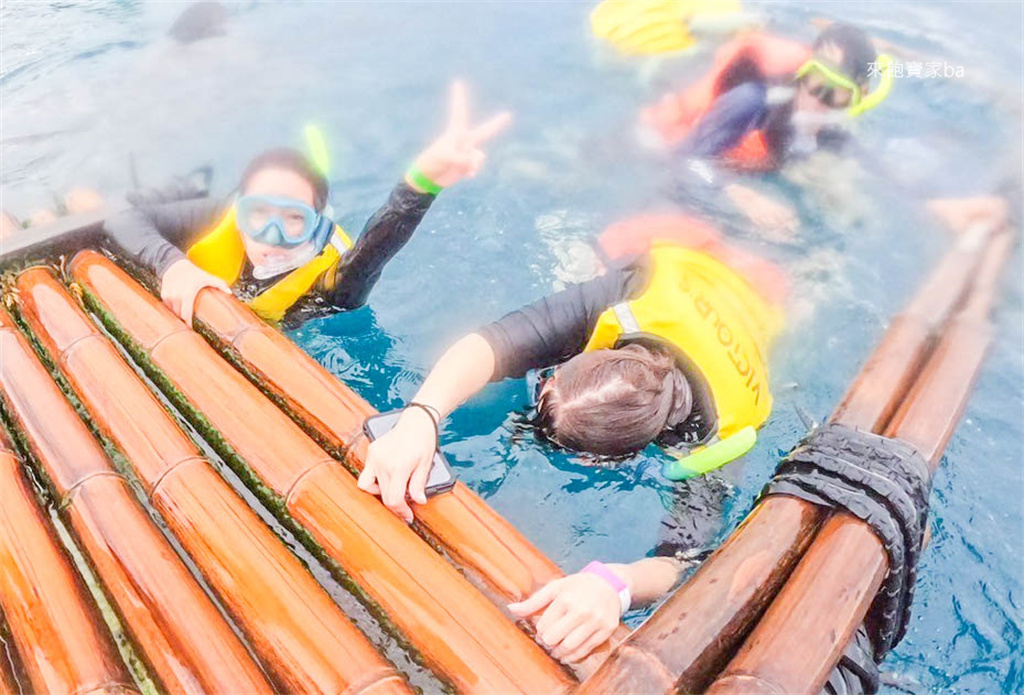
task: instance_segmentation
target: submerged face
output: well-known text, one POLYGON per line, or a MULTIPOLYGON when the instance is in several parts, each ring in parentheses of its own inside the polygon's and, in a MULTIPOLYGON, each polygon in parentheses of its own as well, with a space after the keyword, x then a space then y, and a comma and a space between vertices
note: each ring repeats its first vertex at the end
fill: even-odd
POLYGON ((689 413, 691 402, 689 387, 676 365, 675 357, 668 351, 634 343, 622 347, 586 351, 565 362, 539 388, 536 424, 546 437, 562 447, 603 456, 621 456, 635 454, 656 439, 669 424, 676 425, 689 413))
MULTIPOLYGON (((315 204, 315 191, 312 185, 298 173, 286 168, 269 167, 254 173, 241 193, 244 196, 265 196, 272 198, 292 200, 308 208, 313 208, 315 204)), ((257 241, 243 234, 247 256, 254 267, 286 265, 290 259, 309 254, 313 241, 292 247, 278 246, 257 241)), ((254 219, 246 221, 260 227, 260 214, 267 218, 272 214, 281 212, 280 217, 286 227, 299 227, 304 223, 297 214, 258 207, 249 213, 254 219)))

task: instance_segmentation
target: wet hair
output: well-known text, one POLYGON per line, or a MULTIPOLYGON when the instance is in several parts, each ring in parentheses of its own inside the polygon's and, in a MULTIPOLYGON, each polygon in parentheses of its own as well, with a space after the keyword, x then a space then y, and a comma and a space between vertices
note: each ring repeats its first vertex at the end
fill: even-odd
POLYGON ((560 446, 601 455, 620 456, 637 452, 653 441, 668 427, 682 422, 692 409, 692 392, 672 355, 665 351, 631 344, 621 348, 584 352, 560 366, 538 402, 537 423, 544 435, 560 446))
POLYGON ((814 53, 818 53, 820 49, 826 46, 835 46, 841 50, 842 56, 840 63, 837 67, 845 74, 858 83, 863 84, 868 81, 871 64, 877 60, 877 53, 870 39, 865 32, 854 26, 842 23, 836 23, 827 27, 818 37, 813 46, 814 53))
POLYGON ((329 185, 327 180, 302 153, 292 148, 281 147, 267 150, 256 156, 249 164, 243 173, 239 187, 240 191, 244 192, 252 178, 260 171, 270 168, 275 168, 287 170, 296 174, 309 183, 314 192, 314 206, 317 211, 323 211, 327 201, 329 185))

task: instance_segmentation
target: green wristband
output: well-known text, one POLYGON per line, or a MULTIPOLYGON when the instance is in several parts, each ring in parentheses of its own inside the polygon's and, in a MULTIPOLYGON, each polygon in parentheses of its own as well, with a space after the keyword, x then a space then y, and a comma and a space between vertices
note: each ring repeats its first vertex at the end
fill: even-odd
POLYGON ((406 173, 406 175, 412 184, 424 192, 435 196, 443 190, 443 187, 432 180, 416 166, 410 166, 406 173))

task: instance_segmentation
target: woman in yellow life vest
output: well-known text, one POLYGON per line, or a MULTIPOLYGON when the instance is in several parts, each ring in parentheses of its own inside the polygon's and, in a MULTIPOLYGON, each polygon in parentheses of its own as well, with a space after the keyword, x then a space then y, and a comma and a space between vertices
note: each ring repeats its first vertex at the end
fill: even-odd
MULTIPOLYGON (((547 368, 536 388, 537 428, 557 446, 614 457, 630 456, 655 441, 674 447, 685 470, 696 457, 698 465, 686 474, 699 474, 742 454, 772 409, 766 355, 782 321, 780 307, 786 291, 786 277, 769 262, 725 245, 711 227, 681 214, 639 217, 613 227, 602 237, 601 248, 610 259, 606 274, 534 302, 462 338, 442 356, 392 430, 371 443, 358 486, 380 496, 385 505, 408 522, 414 517, 405 496, 422 505, 441 419, 491 381, 522 377, 535 370, 547 368)), ((720 518, 721 485, 703 478, 683 487, 701 489, 686 499, 687 516, 674 531, 685 538, 658 548, 661 555, 629 565, 606 566, 594 562, 581 572, 549 584, 527 600, 509 607, 516 616, 544 612, 537 633, 557 658, 571 662, 583 657, 608 637, 626 608, 653 600, 672 587, 682 570, 674 557, 677 551, 698 550, 712 538, 698 538, 720 518)))
POLYGON ((330 217, 328 209, 329 187, 325 174, 302 154, 287 148, 272 149, 253 159, 242 176, 237 195, 227 202, 201 198, 143 205, 107 220, 104 231, 122 249, 160 277, 161 298, 191 326, 194 302, 199 292, 206 287, 242 295, 257 314, 273 322, 300 316, 298 309, 312 304, 345 310, 362 306, 386 263, 406 244, 436 195, 445 187, 476 174, 486 159, 481 145, 506 127, 512 117, 504 112, 473 128, 469 122, 466 89, 459 81, 452 86, 450 123, 444 133, 418 156, 383 207, 372 216, 355 243, 330 217))

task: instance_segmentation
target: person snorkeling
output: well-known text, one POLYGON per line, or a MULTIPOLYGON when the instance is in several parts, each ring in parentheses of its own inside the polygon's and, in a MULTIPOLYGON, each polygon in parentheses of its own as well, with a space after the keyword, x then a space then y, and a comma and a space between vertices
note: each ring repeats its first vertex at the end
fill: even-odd
MULTIPOLYGON (((384 505, 409 523, 414 518, 406 495, 421 505, 436 443, 436 426, 441 419, 491 381, 521 377, 540 369, 540 376, 533 389, 537 431, 555 445, 588 454, 584 462, 631 456, 656 441, 678 453, 665 470, 675 479, 698 475, 738 457, 753 445, 754 431, 767 419, 772 407, 766 353, 783 324, 781 306, 788 288, 785 274, 769 262, 724 243, 713 227, 682 214, 644 216, 611 227, 601 238, 601 251, 610 258, 606 274, 542 299, 458 340, 439 360, 393 429, 370 444, 359 488, 381 496, 384 505)), ((680 564, 670 556, 609 568, 600 566, 549 585, 528 600, 510 607, 517 616, 537 612, 551 604, 571 618, 543 617, 537 632, 558 657, 570 661, 580 658, 605 639, 631 601, 640 604, 666 592, 680 575, 680 564), (600 602, 611 585, 615 605, 600 602), (595 598, 593 616, 581 601, 595 598)), ((680 545, 666 544, 663 552, 673 556, 680 545)))
MULTIPOLYGON (((707 550, 720 528, 728 483, 708 473, 742 455, 752 443, 750 436, 773 410, 766 356, 781 327, 790 282, 784 272, 772 263, 727 243, 708 225, 680 213, 639 217, 610 227, 600 240, 600 248, 610 260, 605 275, 544 298, 460 339, 440 358, 392 431, 370 443, 359 488, 381 496, 384 503, 407 522, 413 519, 406 492, 414 503, 425 503, 424 487, 437 443, 436 428, 440 419, 491 381, 521 377, 541 367, 546 372, 532 387, 538 432, 559 447, 622 459, 654 442, 678 453, 662 472, 684 483, 675 486, 672 513, 663 520, 653 555, 628 564, 589 563, 580 571, 550 582, 523 601, 507 606, 519 618, 538 614, 537 637, 557 658, 572 664, 609 639, 626 610, 659 600, 679 582, 684 569, 707 550)), ((1009 214, 1006 202, 992 197, 935 201, 927 207, 956 232, 962 233, 976 223, 1003 219, 1009 214)), ((582 464, 601 461, 596 457, 581 457, 582 464)))
POLYGON ((206 286, 244 296, 255 313, 270 321, 292 320, 309 304, 349 310, 363 305, 387 262, 406 244, 439 191, 465 178, 475 176, 486 159, 481 147, 509 124, 512 115, 503 112, 474 127, 469 123, 466 85, 456 81, 452 87, 450 121, 444 133, 421 153, 354 243, 330 217, 328 180, 322 170, 298 151, 286 148, 271 149, 254 158, 243 173, 237 194, 227 201, 199 198, 139 206, 108 219, 104 228, 111 241, 159 277, 161 299, 190 326, 197 294, 206 286))
POLYGON ((765 227, 793 227, 796 222, 788 208, 737 182, 721 169, 765 172, 778 169, 791 156, 833 146, 844 140, 844 123, 879 105, 890 93, 893 77, 885 67, 891 58, 878 55, 869 37, 858 28, 837 22, 824 28, 811 48, 797 42, 761 33, 743 35, 720 49, 711 72, 694 85, 644 110, 640 120, 685 158, 687 179, 720 189, 730 202, 754 222, 765 227), (882 76, 873 90, 871 82, 874 75, 882 76))

